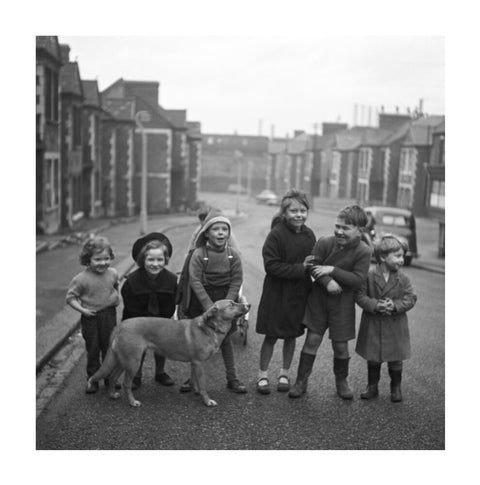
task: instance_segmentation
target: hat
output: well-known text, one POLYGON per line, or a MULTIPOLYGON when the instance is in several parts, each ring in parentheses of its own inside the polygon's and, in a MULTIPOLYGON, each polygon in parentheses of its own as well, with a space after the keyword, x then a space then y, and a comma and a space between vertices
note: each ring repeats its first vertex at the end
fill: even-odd
POLYGON ((132 258, 136 261, 141 251, 146 244, 152 241, 157 240, 163 243, 167 248, 170 257, 172 256, 173 250, 172 245, 169 239, 162 233, 156 232, 152 232, 136 240, 132 248, 132 258))
POLYGON ((223 215, 223 213, 220 209, 212 208, 206 217, 202 226, 196 237, 195 244, 197 247, 201 244, 203 236, 213 224, 220 222, 227 224, 229 229, 229 233, 231 233, 231 223, 229 219, 223 215))

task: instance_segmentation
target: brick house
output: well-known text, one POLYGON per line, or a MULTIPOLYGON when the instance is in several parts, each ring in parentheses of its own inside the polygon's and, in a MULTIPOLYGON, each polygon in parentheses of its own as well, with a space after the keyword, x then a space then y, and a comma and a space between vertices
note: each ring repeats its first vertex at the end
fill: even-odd
POLYGON ((427 215, 426 201, 427 175, 426 167, 429 163, 434 129, 441 125, 444 122, 445 116, 429 116, 413 121, 410 125, 401 147, 398 177, 398 191, 396 205, 399 207, 411 208, 416 215, 424 216, 427 215))
POLYGON ((61 172, 61 183, 62 195, 60 203, 60 214, 62 227, 74 227, 75 223, 84 216, 83 175, 83 106, 84 99, 83 87, 77 62, 69 62, 69 55, 70 47, 61 43, 60 47, 63 65, 60 70, 60 150, 61 172))
POLYGON ((429 163, 426 168, 427 172, 426 206, 428 216, 437 220, 439 224, 439 240, 438 253, 440 257, 445 257, 445 121, 442 121, 439 125, 434 128, 432 132, 432 146, 429 163))
MULTIPOLYGON (((187 136, 188 128, 185 110, 166 110, 158 104, 159 92, 159 83, 150 81, 127 81, 121 78, 103 91, 102 96, 107 100, 133 100, 133 116, 140 111, 148 112, 149 121, 142 122, 144 129, 146 140, 147 174, 147 213, 160 213, 185 207, 187 195, 187 171, 188 161, 187 136)), ((142 156, 142 132, 138 126, 134 131, 133 154, 133 203, 136 209, 140 207, 141 191, 142 156)))
POLYGON ((102 96, 102 106, 103 110, 102 123, 101 153, 102 169, 101 190, 103 211, 106 216, 116 216, 121 215, 130 216, 139 210, 134 202, 133 193, 134 165, 134 139, 135 123, 134 119, 135 109, 134 99, 109 99, 102 96))
POLYGON ((95 218, 103 215, 102 198, 102 177, 101 146, 102 134, 101 130, 103 113, 100 93, 98 88, 98 84, 96 80, 83 80, 82 84, 84 97, 83 112, 83 206, 86 217, 95 218))
POLYGON ((36 231, 40 233, 56 233, 60 227, 61 179, 59 132, 60 115, 59 110, 59 75, 62 64, 59 44, 57 36, 36 36, 36 43, 36 231))

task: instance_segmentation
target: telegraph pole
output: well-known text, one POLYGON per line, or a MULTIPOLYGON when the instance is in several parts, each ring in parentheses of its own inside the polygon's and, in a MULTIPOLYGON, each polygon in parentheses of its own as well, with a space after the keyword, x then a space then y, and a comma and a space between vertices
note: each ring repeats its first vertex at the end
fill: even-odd
POLYGON ((142 122, 147 122, 151 120, 150 114, 146 111, 140 111, 135 114, 135 121, 140 132, 142 141, 142 159, 141 182, 141 193, 140 216, 141 225, 140 234, 143 235, 147 234, 147 162, 147 138, 145 128, 142 122))

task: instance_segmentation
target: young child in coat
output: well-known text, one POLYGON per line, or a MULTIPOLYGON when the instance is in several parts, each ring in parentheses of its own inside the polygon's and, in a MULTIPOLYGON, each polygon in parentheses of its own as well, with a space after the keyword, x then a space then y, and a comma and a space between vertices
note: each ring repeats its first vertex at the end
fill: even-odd
POLYGON ((353 399, 353 394, 348 385, 347 379, 349 366, 348 341, 355 338, 355 291, 360 289, 369 269, 372 251, 368 245, 361 240, 362 230, 367 223, 367 216, 361 207, 355 205, 346 207, 339 212, 336 219, 333 236, 319 238, 312 251, 314 258, 310 273, 314 281, 307 302, 303 323, 308 329, 304 345, 301 352, 296 383, 289 392, 289 397, 298 398, 306 392, 308 378, 311 372, 317 351, 328 328, 334 354, 333 367, 337 393, 343 399, 353 399))
MULTIPOLYGON (((116 324, 116 308, 120 301, 119 292, 119 279, 117 271, 109 266, 114 258, 113 250, 108 240, 103 237, 94 237, 84 243, 80 256, 80 263, 87 268, 74 277, 70 283, 66 296, 66 302, 73 308, 81 313, 81 329, 87 352, 87 379, 97 371, 106 355, 109 345, 110 336, 116 324)), ((87 384, 86 393, 90 394, 98 391, 98 382, 91 384, 87 384)))
POLYGON ((378 396, 378 386, 382 362, 388 362, 388 369, 391 380, 391 402, 398 402, 402 401, 401 384, 403 360, 410 358, 410 339, 406 312, 415 306, 417 298, 413 291, 410 280, 400 269, 404 262, 405 245, 396 237, 392 235, 384 235, 374 249, 378 264, 369 271, 367 279, 356 296, 357 304, 364 309, 362 315, 356 347, 356 352, 367 360, 368 372, 368 384, 365 392, 361 394, 361 399, 370 399, 378 396))
MULTIPOLYGON (((239 294, 243 279, 242 263, 239 252, 228 244, 231 232, 231 223, 227 217, 210 212, 198 233, 195 243, 196 248, 192 253, 189 265, 189 279, 191 292, 189 305, 185 312, 186 317, 194 318, 202 314, 213 305, 215 301, 222 299, 238 300, 239 294)), ((246 387, 238 378, 235 367, 233 345, 230 336, 238 329, 235 321, 220 347, 226 370, 227 388, 235 393, 247 393, 246 387)), ((181 392, 187 392, 192 390, 191 381, 186 381, 181 388, 181 392)))
POLYGON ((295 349, 296 341, 305 331, 302 321, 306 302, 311 286, 310 276, 306 270, 315 241, 315 234, 306 224, 308 216, 309 204, 305 193, 292 189, 283 196, 279 213, 273 218, 271 229, 262 248, 263 261, 266 274, 257 314, 256 332, 265 336, 260 351, 260 365, 256 387, 259 394, 270 394, 270 386, 268 370, 277 339, 283 340, 282 364, 277 383, 277 392, 287 392, 290 388, 289 371, 295 349))
MULTIPOLYGON (((132 246, 132 257, 138 265, 137 269, 128 275, 121 289, 124 306, 122 320, 135 317, 147 316, 171 318, 175 311, 175 297, 177 289, 177 276, 165 268, 169 261, 173 249, 170 241, 163 233, 153 232, 140 238, 132 246)), ((173 380, 165 371, 165 357, 154 353, 155 363, 155 381, 165 386, 170 386, 174 384, 173 380)), ((132 390, 141 386, 142 369, 145 353, 138 371, 133 380, 132 390)))

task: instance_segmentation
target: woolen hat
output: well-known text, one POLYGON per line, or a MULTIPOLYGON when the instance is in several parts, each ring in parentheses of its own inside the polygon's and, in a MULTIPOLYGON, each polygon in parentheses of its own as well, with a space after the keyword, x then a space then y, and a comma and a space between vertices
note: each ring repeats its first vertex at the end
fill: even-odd
POLYGON ((229 219, 223 215, 223 213, 220 209, 212 208, 205 219, 203 224, 196 238, 195 245, 197 247, 201 245, 203 241, 206 231, 214 224, 220 222, 227 224, 229 230, 229 234, 231 234, 231 223, 229 219))
POLYGON ((132 248, 132 258, 137 261, 138 256, 143 248, 146 244, 152 241, 157 240, 163 243, 166 247, 168 251, 169 257, 170 258, 173 252, 173 248, 171 243, 169 239, 162 233, 156 232, 152 232, 136 240, 132 248))

